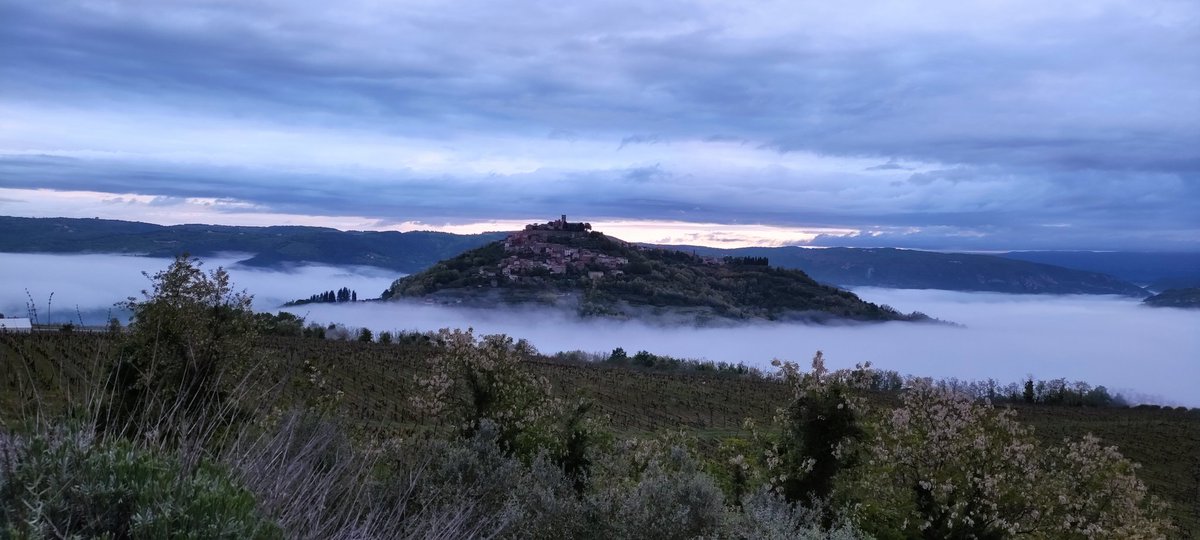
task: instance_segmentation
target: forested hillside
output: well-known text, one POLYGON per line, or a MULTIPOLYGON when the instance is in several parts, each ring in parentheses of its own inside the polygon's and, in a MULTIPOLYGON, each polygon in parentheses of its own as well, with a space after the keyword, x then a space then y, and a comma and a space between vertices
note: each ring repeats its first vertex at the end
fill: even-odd
POLYGON ((409 273, 419 271, 438 261, 504 236, 500 234, 463 235, 433 232, 390 232, 344 231, 328 228, 290 226, 256 227, 205 225, 162 226, 136 222, 93 219, 0 217, 0 252, 51 253, 124 253, 170 258, 182 253, 204 256, 225 252, 247 253, 253 255, 240 264, 267 267, 306 263, 374 266, 409 273))
POLYGON ((1150 306, 1200 309, 1200 288, 1178 288, 1174 289, 1169 289, 1158 294, 1145 299, 1144 303, 1150 306))
POLYGON ((809 248, 791 247, 769 248, 743 248, 718 251, 701 247, 680 248, 702 254, 722 253, 743 256, 769 257, 774 265, 802 270, 820 282, 849 287, 864 286, 892 288, 934 289, 1031 294, 1112 294, 1143 297, 1148 293, 1136 285, 1099 272, 1072 269, 991 255, 935 252, 887 248, 809 248))

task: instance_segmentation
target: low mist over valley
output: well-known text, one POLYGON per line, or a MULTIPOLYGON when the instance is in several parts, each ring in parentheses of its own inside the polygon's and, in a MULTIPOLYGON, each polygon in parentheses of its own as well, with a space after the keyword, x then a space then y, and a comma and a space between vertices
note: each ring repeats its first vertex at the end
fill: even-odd
MULTIPOLYGON (((802 361, 821 349, 834 367, 847 367, 868 360, 880 368, 922 376, 1017 381, 1030 374, 1043 379, 1063 377, 1102 384, 1133 401, 1200 406, 1193 380, 1200 380, 1200 310, 1147 308, 1134 298, 1103 295, 1021 295, 906 289, 854 288, 864 300, 893 307, 903 312, 920 311, 963 326, 959 327, 905 322, 824 324, 758 323, 709 328, 660 326, 633 321, 592 320, 534 308, 493 310, 429 305, 419 301, 309 304, 283 309, 322 325, 337 324, 379 332, 472 327, 480 334, 499 333, 527 339, 544 352, 570 351, 608 352, 616 348, 682 357, 737 362, 765 369, 774 358, 802 361)), ((53 292, 52 321, 77 323, 76 304, 88 325, 101 325, 114 302, 139 294, 150 283, 139 272, 154 272, 168 265, 166 259, 110 255, 3 254, 0 281, 24 285, 0 290, 0 311, 8 316, 25 316, 28 299, 23 288, 27 286, 43 319, 49 294, 53 292)), ((376 298, 397 277, 391 272, 369 267, 298 266, 286 271, 242 267, 228 266, 236 287, 254 294, 256 311, 276 312, 284 302, 343 287, 356 290, 360 299, 376 298)), ((205 259, 205 268, 232 264, 244 256, 205 259)))
POLYGON ((1080 379, 1117 389, 1134 401, 1200 406, 1194 382, 1200 379, 1200 333, 1200 311, 1146 309, 1138 301, 1122 297, 1021 295, 924 290, 855 289, 867 301, 891 305, 902 311, 916 310, 961 324, 965 327, 902 322, 821 324, 760 323, 721 328, 668 327, 606 320, 583 321, 561 313, 532 310, 482 310, 425 305, 420 303, 333 305, 311 305, 288 309, 314 321, 383 330, 433 330, 444 327, 472 327, 479 333, 503 333, 527 339, 544 352, 581 349, 587 352, 607 352, 616 347, 676 356, 738 362, 765 369, 774 358, 802 361, 818 349, 824 351, 832 366, 845 367, 868 360, 878 367, 922 376, 979 379, 994 378, 1004 383, 1020 380, 1030 373, 1040 378, 1080 379))
MULTIPOLYGON (((114 303, 137 295, 151 283, 141 272, 154 273, 166 267, 172 259, 104 254, 25 254, 3 253, 0 268, 0 282, 6 284, 0 292, 0 312, 10 317, 26 317, 31 295, 42 322, 79 324, 76 308, 77 304, 85 325, 103 325, 111 309, 115 314, 114 303), (48 300, 50 320, 46 320, 48 300)), ((230 272, 235 286, 254 295, 255 309, 267 311, 299 298, 306 298, 313 293, 345 287, 357 290, 363 298, 377 297, 397 277, 394 272, 371 267, 338 267, 315 265, 297 265, 285 271, 235 265, 246 257, 243 253, 203 258, 204 269, 224 267, 230 272)))

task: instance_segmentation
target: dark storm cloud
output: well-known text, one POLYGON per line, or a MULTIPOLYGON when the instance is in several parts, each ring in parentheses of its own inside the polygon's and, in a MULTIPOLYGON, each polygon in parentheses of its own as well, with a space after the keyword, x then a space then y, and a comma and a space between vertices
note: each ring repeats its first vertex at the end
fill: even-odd
MULTIPOLYGON (((857 7, 751 5, 737 10, 686 2, 461 4, 451 8, 436 3, 182 2, 155 5, 67 2, 4 2, 0 11, 0 112, 68 110, 40 139, 14 130, 2 149, 50 153, 42 158, 10 154, 0 164, 0 187, 35 187, 239 199, 276 211, 383 216, 506 218, 551 213, 860 228, 880 234, 828 241, 955 242, 991 246, 1023 239, 1056 247, 1122 245, 1177 246, 1199 226, 1193 209, 1200 203, 1200 65, 1200 10, 1194 3, 1159 0, 1012 5, 1003 11, 946 1, 918 14, 877 3, 857 7), (246 121, 287 131, 307 128, 453 142, 468 134, 505 141, 496 152, 537 147, 540 140, 587 147, 574 162, 502 172, 458 168, 358 170, 362 157, 343 158, 347 167, 275 168, 257 156, 139 160, 137 145, 105 140, 117 158, 86 156, 97 143, 85 133, 103 126, 69 123, 69 110, 166 119, 144 129, 168 146, 178 127, 172 117, 205 117, 237 134, 246 121), (686 142, 736 146, 765 162, 718 169, 653 156, 686 142), (773 152, 865 161, 834 172, 778 168, 767 161, 773 152)), ((296 158, 324 150, 311 142, 296 158)))

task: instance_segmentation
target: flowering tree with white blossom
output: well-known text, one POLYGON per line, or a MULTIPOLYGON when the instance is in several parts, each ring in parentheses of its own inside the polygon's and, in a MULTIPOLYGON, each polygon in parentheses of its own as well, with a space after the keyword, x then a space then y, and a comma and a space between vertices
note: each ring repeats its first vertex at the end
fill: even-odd
POLYGON ((510 449, 521 432, 540 421, 555 408, 549 395, 549 383, 543 378, 534 376, 523 364, 537 352, 527 341, 515 342, 510 336, 490 335, 477 340, 472 331, 442 329, 436 335, 437 353, 426 358, 429 375, 418 380, 420 390, 412 400, 419 409, 450 424, 469 437, 477 430, 481 421, 489 420, 500 429, 499 442, 510 449))
POLYGON ((1028 429, 1016 422, 1014 411, 999 409, 920 379, 911 381, 903 396, 903 404, 882 419, 869 446, 869 456, 855 476, 854 489, 865 527, 881 538, 1083 538, 1164 538, 1169 530, 1160 502, 1150 497, 1134 473, 1136 467, 1112 447, 1103 447, 1094 436, 1053 448, 1043 448, 1028 429))
POLYGON ((426 358, 429 375, 418 380, 420 390, 414 398, 414 404, 426 413, 440 418, 454 427, 466 438, 473 436, 484 421, 496 426, 498 443, 503 450, 529 458, 543 452, 572 478, 577 490, 582 490, 591 462, 590 447, 604 435, 598 421, 590 415, 591 403, 585 400, 566 400, 553 397, 549 381, 531 372, 526 364, 538 353, 526 340, 515 341, 506 335, 490 335, 477 339, 471 331, 443 329, 436 334, 437 353, 426 358))

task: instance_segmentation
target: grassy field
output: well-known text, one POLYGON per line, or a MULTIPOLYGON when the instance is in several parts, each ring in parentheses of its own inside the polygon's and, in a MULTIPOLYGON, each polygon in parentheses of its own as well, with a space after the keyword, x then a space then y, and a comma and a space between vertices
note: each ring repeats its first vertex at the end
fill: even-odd
MULTIPOLYGON (((631 437, 669 429, 684 429, 705 443, 729 436, 746 435, 742 422, 749 417, 765 426, 779 406, 789 399, 788 389, 775 381, 710 374, 656 372, 589 364, 563 363, 546 358, 533 364, 535 371, 546 378, 558 395, 593 399, 598 413, 607 417, 614 432, 631 437)), ((269 375, 263 379, 287 383, 257 388, 262 401, 283 404, 311 401, 340 393, 337 407, 363 430, 403 436, 439 422, 423 416, 410 404, 423 359, 431 347, 418 339, 391 345, 292 338, 263 338, 259 347, 269 375)), ((1143 466, 1140 476, 1158 496, 1172 503, 1172 515, 1186 537, 1200 537, 1200 411, 1038 406, 1019 406, 1016 413, 1043 439, 1054 442, 1090 432, 1121 449, 1124 454, 1143 466)), ((0 334, 0 424, 15 422, 33 410, 34 403, 44 403, 51 409, 72 400, 77 401, 96 386, 97 374, 118 352, 116 340, 104 334, 77 333, 73 334, 0 334)), ((877 404, 886 405, 895 396, 875 396, 877 404)))

